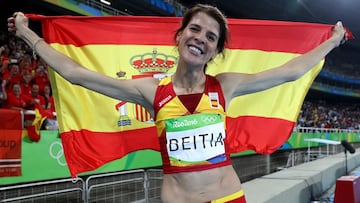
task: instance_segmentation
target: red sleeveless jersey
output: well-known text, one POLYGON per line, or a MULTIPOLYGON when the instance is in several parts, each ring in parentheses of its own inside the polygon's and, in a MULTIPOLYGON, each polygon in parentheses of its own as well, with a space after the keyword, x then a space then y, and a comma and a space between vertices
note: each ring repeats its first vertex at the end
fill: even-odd
POLYGON ((158 86, 154 100, 155 122, 157 128, 160 144, 164 172, 165 174, 183 172, 199 171, 230 165, 231 161, 225 141, 225 101, 220 84, 213 76, 206 75, 205 88, 198 103, 191 102, 196 107, 191 107, 184 105, 175 92, 172 84, 171 77, 167 77, 161 80, 158 86), (187 109, 192 109, 195 111, 191 112, 187 109))

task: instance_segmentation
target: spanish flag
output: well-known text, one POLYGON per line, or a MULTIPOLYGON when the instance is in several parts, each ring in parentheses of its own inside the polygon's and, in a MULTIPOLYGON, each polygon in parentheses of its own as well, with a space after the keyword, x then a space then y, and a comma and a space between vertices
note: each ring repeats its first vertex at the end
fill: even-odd
MULTIPOLYGON (((180 25, 181 19, 176 17, 110 16, 106 17, 62 16, 53 17, 39 16, 31 16, 32 19, 41 19, 44 39, 54 48, 91 70, 122 80, 130 80, 142 77, 151 77, 160 78, 169 75, 175 71, 178 55, 174 40, 174 32, 180 25)), ((71 84, 55 73, 51 71, 51 80, 56 103, 57 116, 66 159, 72 176, 95 169, 110 161, 118 159, 131 152, 144 149, 160 150, 152 117, 141 106, 109 98, 81 87, 71 84)), ((230 42, 225 51, 225 58, 220 56, 207 66, 207 74, 214 75, 223 72, 255 73, 278 66, 312 49, 330 37, 332 25, 273 21, 228 19, 230 31, 230 42)), ((261 92, 239 97, 230 104, 227 119, 227 140, 230 144, 231 153, 235 153, 250 149, 260 153, 272 153, 286 142, 292 131, 305 96, 312 82, 322 67, 324 59, 319 64, 297 81, 287 83, 261 92)))

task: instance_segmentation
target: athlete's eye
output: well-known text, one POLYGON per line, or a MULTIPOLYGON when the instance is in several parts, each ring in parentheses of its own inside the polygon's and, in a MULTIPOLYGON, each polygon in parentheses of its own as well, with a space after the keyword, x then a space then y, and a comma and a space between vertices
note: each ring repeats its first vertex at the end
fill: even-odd
POLYGON ((216 41, 217 37, 216 36, 212 34, 208 34, 207 39, 208 37, 209 41, 213 41, 212 42, 216 41))
POLYGON ((196 32, 200 31, 200 28, 196 26, 191 26, 189 29, 194 32, 196 32))

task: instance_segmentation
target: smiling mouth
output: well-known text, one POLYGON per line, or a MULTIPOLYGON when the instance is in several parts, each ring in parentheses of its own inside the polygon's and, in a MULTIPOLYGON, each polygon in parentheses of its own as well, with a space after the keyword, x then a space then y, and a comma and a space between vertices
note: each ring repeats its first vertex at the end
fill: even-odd
POLYGON ((204 51, 199 48, 195 46, 190 45, 188 46, 190 50, 194 53, 198 55, 200 55, 204 54, 204 51))

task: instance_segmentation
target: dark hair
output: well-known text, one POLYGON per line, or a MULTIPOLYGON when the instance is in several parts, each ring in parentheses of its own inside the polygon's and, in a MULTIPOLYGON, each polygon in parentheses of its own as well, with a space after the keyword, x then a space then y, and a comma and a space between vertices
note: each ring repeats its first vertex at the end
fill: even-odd
POLYGON ((226 18, 221 11, 217 8, 213 6, 201 4, 198 4, 186 11, 182 20, 182 24, 180 28, 176 30, 174 38, 175 38, 175 40, 179 33, 183 31, 189 23, 195 14, 202 12, 206 14, 215 19, 218 23, 220 28, 219 33, 219 38, 217 46, 218 52, 223 54, 224 49, 226 44, 228 40, 228 34, 229 32, 226 18))

